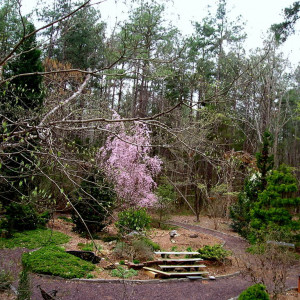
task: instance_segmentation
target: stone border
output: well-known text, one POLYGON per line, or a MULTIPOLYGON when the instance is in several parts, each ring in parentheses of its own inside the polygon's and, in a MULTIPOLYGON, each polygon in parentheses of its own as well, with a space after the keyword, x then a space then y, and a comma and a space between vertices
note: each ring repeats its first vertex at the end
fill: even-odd
MULTIPOLYGON (((149 283, 159 283, 178 282, 185 282, 194 281, 187 278, 182 278, 162 279, 141 280, 135 280, 115 279, 85 279, 76 278, 72 279, 68 279, 72 281, 92 282, 96 282, 101 283, 101 282, 110 283, 124 283, 124 282, 140 284, 149 283)), ((194 280, 197 281, 203 281, 215 280, 220 279, 233 277, 239 275, 240 275, 240 271, 237 271, 237 272, 230 274, 215 276, 215 279, 205 278, 194 280)), ((50 276, 48 275, 42 275, 45 276, 50 276)))

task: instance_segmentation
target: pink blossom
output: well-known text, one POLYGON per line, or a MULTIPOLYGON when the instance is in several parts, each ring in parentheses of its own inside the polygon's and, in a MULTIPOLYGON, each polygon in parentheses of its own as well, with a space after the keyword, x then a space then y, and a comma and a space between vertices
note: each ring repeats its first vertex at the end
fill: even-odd
MULTIPOLYGON (((112 133, 108 137, 104 146, 100 148, 97 154, 97 159, 99 166, 103 169, 105 174, 114 184, 116 192, 119 198, 126 201, 127 204, 134 204, 140 206, 151 206, 158 200, 152 190, 157 187, 152 177, 157 175, 161 170, 162 161, 156 156, 150 157, 151 148, 150 137, 150 131, 146 125, 140 122, 135 122, 126 129, 123 122, 109 124, 106 128, 112 133)), ((120 117, 116 112, 112 115, 114 119, 120 119, 120 117)))

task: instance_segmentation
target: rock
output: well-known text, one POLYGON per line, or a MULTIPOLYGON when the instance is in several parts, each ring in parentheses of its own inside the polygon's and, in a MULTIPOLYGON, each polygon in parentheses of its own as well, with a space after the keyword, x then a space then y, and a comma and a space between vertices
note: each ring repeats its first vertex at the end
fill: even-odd
POLYGON ((197 234, 192 234, 188 236, 191 238, 196 238, 200 236, 197 234))
POLYGON ((172 244, 173 243, 176 243, 175 240, 171 239, 172 244))
POLYGON ((128 234, 126 235, 130 237, 132 236, 139 235, 140 235, 140 232, 136 231, 133 231, 128 234))
POLYGON ((217 279, 213 276, 209 276, 209 279, 211 280, 215 280, 217 279))
POLYGON ((170 237, 172 238, 178 236, 177 231, 175 230, 173 230, 169 232, 170 237))

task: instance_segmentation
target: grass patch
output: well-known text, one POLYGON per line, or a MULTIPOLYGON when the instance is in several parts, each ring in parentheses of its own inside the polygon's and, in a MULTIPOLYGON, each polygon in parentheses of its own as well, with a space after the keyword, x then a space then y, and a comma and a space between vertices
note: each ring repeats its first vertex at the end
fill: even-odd
POLYGON ((56 246, 49 246, 40 249, 36 251, 28 253, 24 253, 22 257, 22 262, 24 266, 34 273, 54 275, 69 279, 72 278, 81 278, 85 276, 91 271, 95 270, 95 265, 65 252, 63 248, 56 246))
POLYGON ((38 229, 34 230, 27 231, 14 233, 14 236, 10 238, 4 238, 0 239, 0 249, 5 248, 13 248, 22 247, 30 249, 34 249, 39 247, 51 245, 57 245, 65 243, 69 241, 70 237, 62 233, 50 230, 51 229, 38 229))

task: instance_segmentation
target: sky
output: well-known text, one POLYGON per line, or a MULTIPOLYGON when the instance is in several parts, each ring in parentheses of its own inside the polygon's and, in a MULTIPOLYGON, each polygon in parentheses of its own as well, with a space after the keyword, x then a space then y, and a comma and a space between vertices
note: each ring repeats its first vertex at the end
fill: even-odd
MULTIPOLYGON (((245 23, 245 30, 247 37, 245 44, 245 48, 249 51, 263 45, 263 39, 267 36, 267 32, 271 25, 275 23, 279 23, 283 21, 283 9, 293 4, 294 0, 227 0, 227 7, 229 19, 233 21, 240 15, 245 23)), ((213 13, 216 6, 216 0, 159 0, 156 2, 165 4, 166 8, 166 18, 172 22, 184 35, 192 34, 193 30, 192 21, 199 21, 207 15, 209 4, 213 13)), ((124 4, 122 0, 92 0, 97 6, 101 13, 102 19, 108 23, 108 30, 110 31, 118 21, 122 21, 126 19, 129 6, 124 4)), ((280 49, 290 61, 294 68, 300 63, 300 20, 296 25, 296 33, 288 38, 287 42, 280 49)), ((22 0, 24 13, 29 11, 36 6, 37 0, 22 0)))

